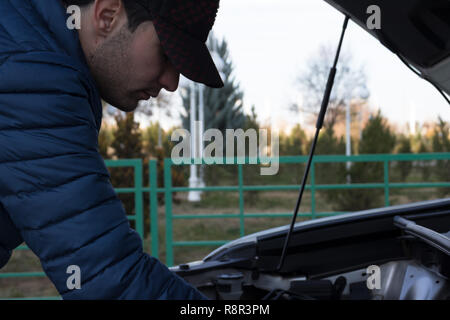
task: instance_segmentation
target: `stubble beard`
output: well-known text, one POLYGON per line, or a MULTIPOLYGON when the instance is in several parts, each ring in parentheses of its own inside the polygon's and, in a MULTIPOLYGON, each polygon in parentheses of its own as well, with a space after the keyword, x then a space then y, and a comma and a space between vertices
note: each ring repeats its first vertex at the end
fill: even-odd
POLYGON ((137 102, 135 98, 131 96, 131 93, 127 91, 127 85, 130 79, 129 56, 128 50, 131 44, 132 35, 125 25, 119 30, 117 34, 113 36, 98 47, 88 58, 88 62, 93 76, 95 80, 101 96, 109 104, 123 111, 128 112, 135 110, 137 106, 137 102))

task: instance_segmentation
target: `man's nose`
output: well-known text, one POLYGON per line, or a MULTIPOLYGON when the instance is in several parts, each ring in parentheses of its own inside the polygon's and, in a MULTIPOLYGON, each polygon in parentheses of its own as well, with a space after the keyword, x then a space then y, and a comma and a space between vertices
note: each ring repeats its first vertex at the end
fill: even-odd
POLYGON ((179 80, 180 74, 173 66, 170 62, 166 68, 164 72, 161 76, 159 80, 161 87, 170 92, 173 92, 177 90, 179 84, 179 80))

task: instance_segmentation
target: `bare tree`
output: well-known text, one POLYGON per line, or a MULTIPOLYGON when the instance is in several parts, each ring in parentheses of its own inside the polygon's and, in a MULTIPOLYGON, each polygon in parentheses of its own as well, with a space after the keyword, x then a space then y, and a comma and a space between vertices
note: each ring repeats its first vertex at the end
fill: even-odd
MULTIPOLYGON (((342 52, 337 68, 337 72, 326 117, 324 123, 325 128, 332 129, 337 121, 345 114, 345 106, 352 98, 367 99, 369 95, 366 85, 367 78, 364 69, 355 65, 352 57, 349 52, 342 52)), ((335 48, 329 44, 320 46, 317 52, 310 57, 306 67, 297 80, 303 98, 302 105, 293 104, 291 110, 295 112, 305 112, 314 116, 314 122, 319 112, 330 69, 333 63, 335 56, 335 48)))

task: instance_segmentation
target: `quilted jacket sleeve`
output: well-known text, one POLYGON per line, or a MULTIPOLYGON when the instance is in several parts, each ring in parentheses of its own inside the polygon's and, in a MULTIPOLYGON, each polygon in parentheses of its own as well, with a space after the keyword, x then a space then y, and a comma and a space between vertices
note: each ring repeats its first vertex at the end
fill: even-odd
POLYGON ((157 260, 143 252, 141 239, 135 231, 130 228, 125 212, 110 182, 108 172, 98 151, 98 134, 88 97, 88 90, 80 72, 61 62, 56 55, 38 52, 14 55, 0 66, 0 199, 1 203, 29 247, 39 258, 44 270, 64 299, 205 299, 201 294, 157 260), (81 273, 81 289, 68 290, 68 267, 73 265, 79 266, 81 273))

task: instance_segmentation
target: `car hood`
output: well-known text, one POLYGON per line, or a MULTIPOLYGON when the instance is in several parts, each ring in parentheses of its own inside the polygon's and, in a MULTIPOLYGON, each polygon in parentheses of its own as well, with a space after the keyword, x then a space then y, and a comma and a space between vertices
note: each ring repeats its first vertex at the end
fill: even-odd
POLYGON ((334 7, 375 37, 386 47, 406 61, 416 69, 420 71, 424 78, 433 83, 446 93, 450 95, 450 0, 340 0, 324 0, 334 7), (369 6, 378 5, 380 14, 381 28, 375 29, 368 24, 369 18, 373 16, 375 11, 368 11, 369 6))
MULTIPOLYGON (((378 262, 388 257, 398 259, 403 256, 404 252, 401 242, 396 239, 403 233, 394 223, 395 217, 404 217, 436 232, 448 235, 450 223, 450 198, 446 198, 367 210, 295 223, 290 244, 291 255, 286 256, 286 261, 282 272, 290 272, 301 269, 308 274, 326 273, 339 267, 344 269, 352 266, 378 262), (335 257, 340 257, 340 267, 335 257)), ((233 268, 256 269, 262 272, 267 271, 272 272, 279 262, 282 247, 285 241, 289 226, 287 225, 252 234, 232 241, 216 249, 202 260, 170 268, 181 276, 189 276, 216 269, 233 268)))
MULTIPOLYGON (((344 224, 351 225, 361 221, 365 221, 381 219, 386 219, 390 221, 397 215, 409 215, 416 214, 425 216, 431 212, 438 212, 445 211, 447 215, 450 207, 450 198, 445 199, 439 199, 386 207, 366 210, 317 219, 309 220, 295 223, 293 233, 301 232, 311 229, 317 229, 344 224)), ((290 226, 287 225, 273 228, 248 235, 227 243, 208 254, 203 260, 206 261, 215 259, 219 256, 221 256, 229 250, 235 248, 242 247, 249 244, 255 244, 259 241, 275 238, 281 238, 283 243, 290 226)), ((443 231, 448 232, 448 225, 443 225, 443 231)))

